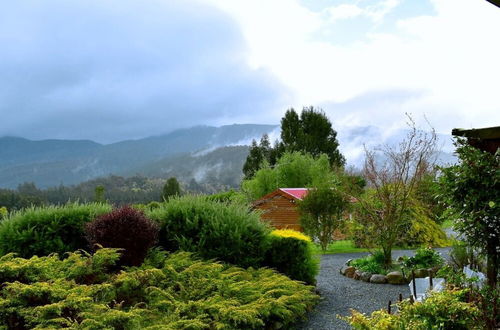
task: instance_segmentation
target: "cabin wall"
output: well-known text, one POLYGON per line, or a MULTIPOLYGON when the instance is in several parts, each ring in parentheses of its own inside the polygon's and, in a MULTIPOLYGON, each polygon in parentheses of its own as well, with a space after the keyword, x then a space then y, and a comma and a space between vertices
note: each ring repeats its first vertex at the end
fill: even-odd
POLYGON ((304 231, 300 225, 300 216, 296 202, 280 195, 275 195, 264 201, 254 208, 262 211, 261 219, 268 222, 272 226, 277 229, 291 229, 299 231, 304 231))

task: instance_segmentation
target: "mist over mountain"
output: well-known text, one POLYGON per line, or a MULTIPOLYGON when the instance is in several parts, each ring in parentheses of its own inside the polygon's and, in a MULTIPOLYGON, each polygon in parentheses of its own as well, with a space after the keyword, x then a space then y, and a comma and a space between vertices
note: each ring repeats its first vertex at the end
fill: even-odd
MULTIPOLYGON (((0 188, 15 188, 23 182, 34 182, 38 187, 43 188, 61 185, 70 185, 109 175, 118 175, 126 177, 137 175, 155 178, 166 178, 174 176, 196 191, 196 184, 209 183, 214 189, 237 188, 243 176, 242 168, 248 153, 248 147, 253 139, 259 140, 263 134, 268 134, 272 142, 279 138, 280 130, 278 125, 235 124, 218 127, 208 126, 198 126, 173 131, 167 134, 135 140, 128 140, 106 145, 87 140, 46 140, 36 141, 15 137, 0 137, 0 188)), ((364 147, 371 149, 384 144, 394 145, 403 139, 408 131, 403 129, 389 131, 373 126, 354 127, 341 127, 337 129, 341 152, 345 155, 348 165, 359 169, 363 167, 364 155, 364 147)), ((453 163, 456 159, 452 154, 453 148, 450 135, 439 134, 439 164, 453 163)))
MULTIPOLYGON (((144 169, 154 176, 171 173, 176 174, 154 165, 169 157, 217 149, 224 146, 243 144, 254 138, 259 138, 262 134, 272 132, 278 126, 272 125, 239 125, 235 124, 220 127, 204 126, 198 126, 174 131, 165 135, 149 137, 137 140, 128 140, 106 145, 90 141, 52 140, 31 141, 23 138, 9 137, 0 138, 0 187, 13 188, 24 182, 33 182, 38 186, 43 188, 63 184, 74 184, 102 176, 140 173, 144 169), (158 172, 151 171, 150 168, 158 168, 158 172)), ((187 165, 173 158, 173 162, 180 168, 187 165)), ((238 154, 244 162, 247 155, 238 154)))

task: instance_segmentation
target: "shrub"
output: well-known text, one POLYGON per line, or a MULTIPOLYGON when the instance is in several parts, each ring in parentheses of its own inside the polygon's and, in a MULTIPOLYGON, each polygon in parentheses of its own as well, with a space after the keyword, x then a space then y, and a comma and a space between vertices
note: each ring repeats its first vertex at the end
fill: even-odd
POLYGON ((34 255, 43 256, 52 253, 57 253, 62 254, 68 251, 73 251, 79 249, 83 249, 87 247, 87 242, 84 237, 84 224, 90 221, 96 217, 111 210, 111 206, 104 204, 84 204, 72 203, 62 206, 33 207, 12 213, 0 223, 0 255, 4 255, 10 252, 14 252, 23 257, 30 257, 34 255))
POLYGON ((161 207, 148 212, 149 217, 157 221, 161 227, 159 241, 161 246, 170 251, 180 250, 195 252, 204 258, 213 258, 244 267, 257 267, 262 264, 267 246, 269 227, 261 221, 258 214, 250 211, 244 206, 237 204, 212 201, 202 196, 184 196, 170 199, 168 203, 160 205, 161 207))
POLYGON ((143 261, 149 248, 157 242, 159 227, 155 222, 145 217, 143 212, 127 206, 121 208, 100 216, 90 223, 85 224, 85 234, 92 250, 97 244, 109 248, 119 248, 123 249, 123 253, 120 259, 120 264, 128 266, 139 266, 143 261))
POLYGON ((374 274, 386 274, 387 270, 384 267, 384 256, 381 251, 377 251, 372 254, 365 257, 356 259, 351 262, 351 265, 362 271, 367 272, 374 274))
MULTIPOLYGON (((151 328, 162 329, 236 329, 287 328, 306 314, 318 300, 311 287, 292 280, 269 269, 243 269, 194 259, 186 252, 164 256, 161 268, 147 266, 128 268, 116 275, 106 273, 106 266, 114 263, 120 257, 117 250, 104 248, 91 255, 73 252, 68 259, 61 260, 56 256, 26 259, 18 258, 11 255, 0 258, 0 274, 10 273, 0 289, 0 328, 18 329, 37 328, 134 329, 151 328), (99 279, 90 284, 80 283, 81 274, 100 275, 99 279), (14 280, 23 277, 23 282, 14 280)), ((157 252, 154 258, 160 258, 157 252)))
POLYGON ((315 277, 318 273, 319 269, 319 263, 317 257, 314 256, 312 244, 307 236, 299 232, 291 230, 281 231, 273 231, 270 237, 270 243, 265 257, 264 265, 275 269, 293 279, 302 281, 311 284, 316 284, 315 277))
POLYGON ((478 322, 479 310, 474 305, 463 301, 465 292, 463 291, 446 291, 437 293, 433 293, 423 302, 418 302, 413 304, 406 300, 398 304, 398 308, 399 314, 389 314, 383 310, 373 312, 370 316, 366 316, 356 311, 352 311, 350 317, 344 318, 356 329, 382 329, 386 330, 413 329, 417 330, 436 329, 481 329, 484 327, 478 322))
POLYGON ((404 258, 403 265, 408 268, 411 269, 425 268, 438 267, 443 265, 444 261, 440 254, 431 248, 420 248, 416 250, 415 255, 409 258, 404 258))

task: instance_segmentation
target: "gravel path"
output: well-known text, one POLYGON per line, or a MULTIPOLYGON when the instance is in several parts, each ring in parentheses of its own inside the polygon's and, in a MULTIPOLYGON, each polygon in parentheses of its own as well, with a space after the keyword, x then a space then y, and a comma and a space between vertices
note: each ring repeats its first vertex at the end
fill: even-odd
MULTIPOLYGON (((320 272, 317 278, 317 288, 322 298, 320 302, 309 316, 307 321, 298 325, 298 329, 325 330, 330 329, 334 330, 351 329, 347 322, 336 318, 337 314, 344 316, 349 315, 349 309, 355 309, 367 314, 379 309, 386 308, 390 299, 393 302, 397 301, 400 293, 406 298, 411 294, 408 285, 373 284, 355 280, 342 276, 339 271, 343 264, 349 259, 356 259, 369 253, 348 253, 346 254, 338 254, 322 255, 321 260, 320 272)), ((397 251, 393 251, 393 259, 403 255, 412 256, 415 251, 407 250, 401 250, 397 251)), ((443 257, 448 258, 448 248, 436 249, 442 253, 443 257)))

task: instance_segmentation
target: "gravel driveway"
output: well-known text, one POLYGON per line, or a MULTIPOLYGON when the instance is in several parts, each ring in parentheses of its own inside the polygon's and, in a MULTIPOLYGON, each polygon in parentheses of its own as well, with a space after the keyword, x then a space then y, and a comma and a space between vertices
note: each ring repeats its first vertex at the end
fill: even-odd
MULTIPOLYGON (((373 284, 355 280, 342 276, 339 271, 343 264, 349 259, 356 259, 369 253, 348 253, 346 254, 338 254, 322 255, 321 260, 320 272, 317 278, 317 288, 322 298, 320 302, 316 307, 314 311, 309 314, 307 321, 302 323, 297 326, 298 329, 308 329, 315 330, 332 329, 336 330, 345 329, 351 329, 347 322, 341 320, 336 317, 337 314, 344 316, 349 315, 349 309, 355 309, 367 314, 382 308, 386 308, 390 299, 393 303, 397 301, 400 293, 407 299, 410 294, 409 285, 373 284)), ((415 252, 411 250, 401 250, 397 251, 393 251, 393 259, 403 255, 412 256, 415 252)), ((446 259, 448 256, 448 248, 437 249, 446 259)))

